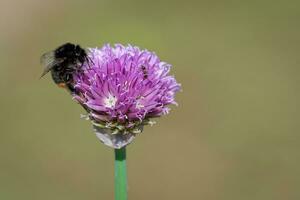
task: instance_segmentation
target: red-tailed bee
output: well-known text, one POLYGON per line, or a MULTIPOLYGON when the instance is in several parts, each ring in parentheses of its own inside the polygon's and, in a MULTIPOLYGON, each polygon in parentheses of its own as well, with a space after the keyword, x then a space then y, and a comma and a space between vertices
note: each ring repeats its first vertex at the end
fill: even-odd
POLYGON ((89 62, 89 60, 86 51, 78 45, 70 43, 66 43, 52 51, 46 53, 41 56, 41 62, 45 67, 43 72, 41 76, 42 77, 50 71, 52 76, 53 81, 60 87, 66 88, 73 92, 74 90, 73 73, 80 71, 84 62, 89 62))

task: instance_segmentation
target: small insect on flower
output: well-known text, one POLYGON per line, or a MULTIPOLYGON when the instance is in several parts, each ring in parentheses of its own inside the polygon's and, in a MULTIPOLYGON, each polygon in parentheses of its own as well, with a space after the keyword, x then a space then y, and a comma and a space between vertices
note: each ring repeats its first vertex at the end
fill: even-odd
POLYGON ((147 69, 145 65, 142 65, 141 67, 143 74, 143 78, 145 79, 149 78, 148 77, 147 69))
POLYGON ((86 51, 78 45, 73 44, 69 43, 66 43, 54 50, 46 53, 41 56, 41 64, 44 65, 44 70, 41 76, 42 77, 50 71, 52 76, 53 81, 60 87, 68 89, 72 92, 74 91, 74 87, 73 74, 81 70, 81 68, 85 62, 89 62, 86 51))

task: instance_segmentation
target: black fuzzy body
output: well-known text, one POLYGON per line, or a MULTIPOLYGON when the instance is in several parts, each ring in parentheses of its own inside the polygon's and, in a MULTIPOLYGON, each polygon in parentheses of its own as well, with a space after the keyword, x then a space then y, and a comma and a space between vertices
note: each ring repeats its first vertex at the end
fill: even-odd
POLYGON ((53 81, 57 84, 65 84, 72 92, 74 89, 73 78, 73 74, 81 69, 82 66, 85 61, 88 61, 86 51, 78 45, 73 44, 69 43, 67 43, 63 45, 54 50, 54 59, 59 60, 60 60, 60 62, 52 67, 51 69, 51 73, 53 81))

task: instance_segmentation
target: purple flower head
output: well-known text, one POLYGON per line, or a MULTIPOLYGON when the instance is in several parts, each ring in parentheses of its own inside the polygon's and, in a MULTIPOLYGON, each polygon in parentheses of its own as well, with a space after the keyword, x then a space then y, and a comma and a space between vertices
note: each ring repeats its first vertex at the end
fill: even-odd
POLYGON ((97 135, 104 143, 115 148, 120 148, 132 141, 135 135, 141 132, 145 124, 152 124, 151 118, 158 117, 167 114, 169 110, 168 104, 176 104, 174 99, 175 93, 180 90, 180 86, 173 76, 168 75, 171 65, 161 61, 155 53, 145 50, 141 50, 137 47, 117 44, 113 47, 106 45, 101 48, 92 48, 88 50, 88 55, 90 62, 84 64, 83 69, 74 76, 75 86, 74 98, 87 110, 89 119, 93 122, 97 135))

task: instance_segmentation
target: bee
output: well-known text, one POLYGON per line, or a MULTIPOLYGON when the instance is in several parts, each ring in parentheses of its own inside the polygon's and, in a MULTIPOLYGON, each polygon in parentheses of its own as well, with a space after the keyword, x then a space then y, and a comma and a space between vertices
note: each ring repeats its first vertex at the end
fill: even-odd
POLYGON ((148 78, 148 74, 147 69, 145 65, 142 65, 141 67, 143 74, 143 78, 146 79, 148 78))
POLYGON ((74 86, 73 77, 74 73, 80 71, 84 63, 89 61, 86 51, 78 45, 76 45, 71 43, 67 43, 60 46, 53 51, 48 52, 42 55, 40 60, 42 65, 44 65, 44 70, 41 76, 41 78, 49 72, 51 72, 52 78, 55 83, 60 87, 68 89, 72 92, 74 92, 74 86))

